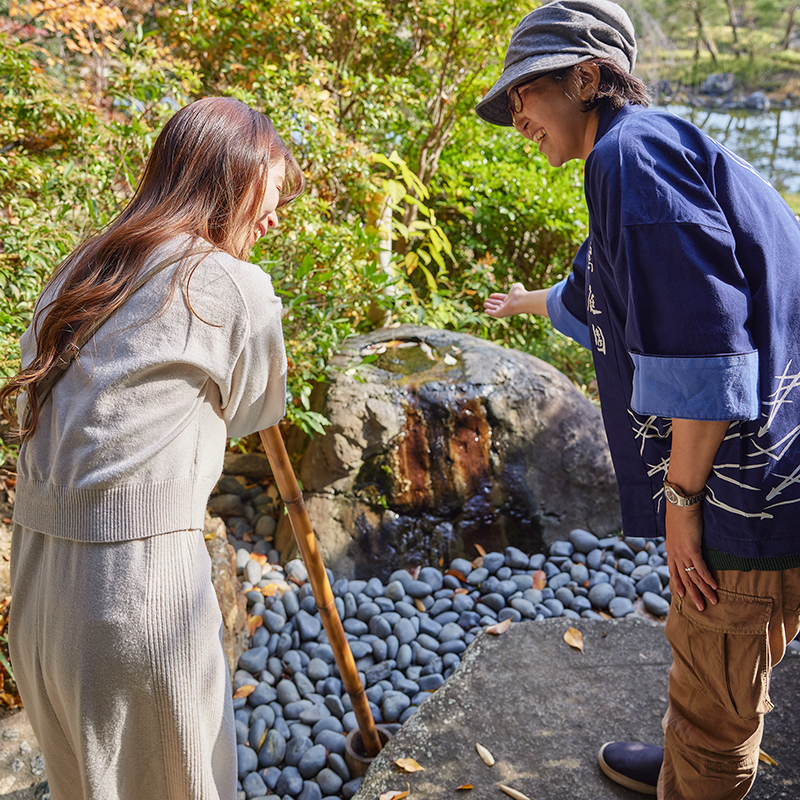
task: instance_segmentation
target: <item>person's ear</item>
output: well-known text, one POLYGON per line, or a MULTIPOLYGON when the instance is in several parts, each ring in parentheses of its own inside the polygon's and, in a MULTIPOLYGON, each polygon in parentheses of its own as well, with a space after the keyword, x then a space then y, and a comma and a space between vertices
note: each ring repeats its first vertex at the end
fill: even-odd
POLYGON ((587 102, 593 98, 598 88, 600 81, 600 70, 598 66, 591 62, 585 62, 576 66, 575 73, 577 78, 580 97, 582 101, 587 102))

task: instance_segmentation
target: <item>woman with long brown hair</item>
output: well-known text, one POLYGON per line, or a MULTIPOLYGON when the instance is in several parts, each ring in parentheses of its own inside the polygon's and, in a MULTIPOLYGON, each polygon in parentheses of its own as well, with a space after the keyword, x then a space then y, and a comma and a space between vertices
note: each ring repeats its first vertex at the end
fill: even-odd
POLYGON ((226 436, 241 436, 276 423, 284 414, 286 361, 280 323, 281 306, 267 274, 245 260, 258 237, 277 225, 276 209, 301 194, 305 182, 298 165, 266 116, 231 98, 206 98, 177 111, 159 135, 133 200, 108 228, 81 246, 58 267, 39 300, 31 327, 21 338, 22 369, 0 392, 4 413, 15 396, 21 435, 11 561, 13 604, 9 643, 20 691, 45 758, 53 800, 232 800, 236 793, 235 735, 228 676, 219 636, 221 623, 202 534, 206 501, 221 471, 226 436))

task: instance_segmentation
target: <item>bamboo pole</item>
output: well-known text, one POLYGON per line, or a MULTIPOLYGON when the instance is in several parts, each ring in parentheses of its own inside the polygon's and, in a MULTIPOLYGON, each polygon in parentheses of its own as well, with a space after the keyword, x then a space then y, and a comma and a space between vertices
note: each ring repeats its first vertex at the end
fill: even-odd
POLYGON ((381 751, 381 744, 363 686, 358 674, 354 659, 339 616, 330 584, 298 483, 289 459, 281 433, 277 424, 259 432, 282 498, 285 504, 299 549, 307 571, 317 607, 331 646, 344 686, 350 697, 367 755, 374 758, 381 751))

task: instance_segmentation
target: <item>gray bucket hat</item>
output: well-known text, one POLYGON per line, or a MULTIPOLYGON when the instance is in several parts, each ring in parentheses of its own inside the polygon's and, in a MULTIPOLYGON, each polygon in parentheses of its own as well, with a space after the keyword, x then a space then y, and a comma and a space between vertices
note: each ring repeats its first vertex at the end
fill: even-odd
POLYGON ((624 8, 609 0, 557 0, 541 6, 523 18, 513 33, 505 58, 503 74, 475 108, 479 116, 492 124, 508 126, 513 125, 506 93, 511 87, 540 74, 569 67, 592 58, 609 58, 630 73, 635 65, 637 50, 633 26, 624 8))

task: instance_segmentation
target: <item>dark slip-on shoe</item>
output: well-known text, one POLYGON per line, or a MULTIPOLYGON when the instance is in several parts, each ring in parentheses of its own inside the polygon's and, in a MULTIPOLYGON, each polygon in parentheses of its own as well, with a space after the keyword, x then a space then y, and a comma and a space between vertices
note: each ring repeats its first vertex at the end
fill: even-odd
POLYGON ((657 782, 663 759, 664 750, 661 746, 631 742, 607 742, 601 748, 598 755, 599 766, 603 773, 613 781, 631 790, 650 795, 656 795, 657 782))

